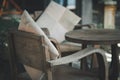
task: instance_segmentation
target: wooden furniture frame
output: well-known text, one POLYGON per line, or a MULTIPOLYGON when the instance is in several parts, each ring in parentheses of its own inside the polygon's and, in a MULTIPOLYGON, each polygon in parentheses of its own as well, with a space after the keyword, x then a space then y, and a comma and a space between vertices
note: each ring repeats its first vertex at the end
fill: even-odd
POLYGON ((17 70, 18 70, 16 63, 21 63, 32 67, 41 70, 43 72, 43 76, 41 76, 40 80, 80 80, 82 78, 86 78, 90 77, 93 80, 98 80, 95 78, 99 78, 101 80, 107 80, 108 75, 107 70, 107 63, 105 55, 106 52, 100 49, 92 48, 92 47, 84 49, 73 54, 68 56, 62 57, 59 58, 55 60, 51 60, 49 56, 50 52, 49 54, 48 48, 44 41, 44 37, 43 36, 30 33, 22 31, 14 30, 8 32, 8 45, 10 53, 10 58, 11 80, 19 80, 17 76, 18 74, 17 70), (68 65, 67 64, 72 62, 78 60, 95 53, 99 56, 100 56, 101 60, 99 62, 99 68, 98 72, 82 72, 81 70, 77 69, 74 68, 68 65))

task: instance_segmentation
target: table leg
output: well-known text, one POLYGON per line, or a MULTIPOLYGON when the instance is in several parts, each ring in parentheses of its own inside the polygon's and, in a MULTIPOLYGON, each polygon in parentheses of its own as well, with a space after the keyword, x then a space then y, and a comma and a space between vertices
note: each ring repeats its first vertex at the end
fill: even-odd
MULTIPOLYGON (((88 70, 87 59, 88 58, 83 58, 85 59, 81 59, 81 69, 84 71, 88 70)), ((86 44, 82 44, 82 49, 84 49, 88 46, 86 44)))
MULTIPOLYGON (((106 78, 106 72, 108 69, 106 71, 105 63, 103 58, 104 57, 99 54, 97 54, 97 58, 99 66, 98 68, 99 74, 99 76, 100 80, 108 80, 108 78, 106 78)), ((108 68, 108 67, 107 66, 107 68, 108 68)))
POLYGON ((113 44, 115 45, 111 45, 111 49, 112 59, 109 71, 109 80, 117 80, 119 75, 119 53, 117 44, 113 44))

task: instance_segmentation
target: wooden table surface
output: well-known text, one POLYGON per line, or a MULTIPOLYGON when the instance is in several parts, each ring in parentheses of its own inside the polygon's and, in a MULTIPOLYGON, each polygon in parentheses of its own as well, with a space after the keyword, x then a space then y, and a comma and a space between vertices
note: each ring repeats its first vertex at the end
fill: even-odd
POLYGON ((106 29, 89 29, 85 30, 74 30, 67 33, 66 32, 65 38, 66 36, 66 40, 77 43, 92 44, 112 44, 119 43, 120 41, 120 30, 106 29))

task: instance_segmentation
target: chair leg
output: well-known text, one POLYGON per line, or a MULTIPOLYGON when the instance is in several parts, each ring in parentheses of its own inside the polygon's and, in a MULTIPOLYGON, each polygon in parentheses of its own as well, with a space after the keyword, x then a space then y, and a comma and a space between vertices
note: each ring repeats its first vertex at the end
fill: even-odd
POLYGON ((100 54, 97 54, 98 65, 99 67, 98 66, 99 72, 99 74, 100 80, 105 80, 105 66, 103 58, 100 54), (103 68, 103 66, 104 66, 104 67, 103 68))

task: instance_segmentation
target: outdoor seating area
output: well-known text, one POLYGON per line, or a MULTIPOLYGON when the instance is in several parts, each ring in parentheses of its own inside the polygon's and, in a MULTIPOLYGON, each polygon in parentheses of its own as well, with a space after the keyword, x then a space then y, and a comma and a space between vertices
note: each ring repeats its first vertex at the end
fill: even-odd
POLYGON ((2 0, 0 3, 0 66, 0 80, 120 80, 120 36, 119 38, 120 32, 118 20, 119 14, 114 12, 119 11, 119 5, 120 1, 116 0, 115 1, 111 0, 100 1, 90 0, 70 0, 72 1, 66 0, 46 0, 42 1, 36 0, 31 0, 28 5, 27 0, 2 0), (33 4, 29 5, 31 1, 33 4))

